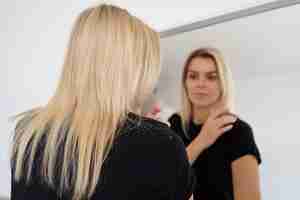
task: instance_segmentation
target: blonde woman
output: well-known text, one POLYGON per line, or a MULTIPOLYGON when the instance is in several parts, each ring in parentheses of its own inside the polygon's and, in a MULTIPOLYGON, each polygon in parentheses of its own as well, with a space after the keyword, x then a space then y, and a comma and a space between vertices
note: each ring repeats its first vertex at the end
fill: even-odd
POLYGON ((229 68, 225 66, 221 54, 217 49, 209 48, 201 48, 194 51, 189 55, 184 66, 182 80, 182 111, 172 115, 169 119, 172 129, 181 137, 185 144, 189 159, 195 172, 197 179, 197 183, 194 195, 195 200, 217 199, 222 200, 259 200, 260 196, 258 164, 261 162, 260 154, 256 145, 250 125, 232 113, 233 108, 232 85, 229 68))
POLYGON ((90 199, 121 200, 187 199, 191 196, 193 183, 188 158, 182 141, 164 124, 152 119, 141 117, 139 113, 146 98, 152 91, 160 73, 160 58, 159 35, 141 21, 124 10, 110 5, 100 5, 84 10, 79 16, 72 31, 60 81, 58 87, 53 96, 46 105, 21 114, 17 124, 13 144, 12 163, 12 184, 11 199, 41 199, 45 200, 64 199, 90 199))

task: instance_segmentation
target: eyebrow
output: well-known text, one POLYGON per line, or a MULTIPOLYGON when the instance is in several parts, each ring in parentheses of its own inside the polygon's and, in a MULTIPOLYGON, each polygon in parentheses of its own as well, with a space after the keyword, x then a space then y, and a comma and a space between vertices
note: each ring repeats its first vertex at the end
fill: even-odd
MULTIPOLYGON (((217 71, 209 71, 204 73, 209 74, 217 73, 217 71)), ((198 71, 193 70, 189 70, 186 72, 198 73, 198 71)))

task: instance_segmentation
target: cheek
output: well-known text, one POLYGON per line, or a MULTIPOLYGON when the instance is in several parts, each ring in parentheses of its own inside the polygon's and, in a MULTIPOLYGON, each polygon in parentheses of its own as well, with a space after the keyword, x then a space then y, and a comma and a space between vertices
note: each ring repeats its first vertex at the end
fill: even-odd
POLYGON ((220 83, 214 82, 216 83, 212 83, 209 88, 210 88, 211 93, 215 96, 220 96, 221 92, 221 88, 219 84, 220 83))
POLYGON ((186 91, 188 94, 191 89, 192 87, 192 84, 188 81, 186 81, 185 84, 186 91))

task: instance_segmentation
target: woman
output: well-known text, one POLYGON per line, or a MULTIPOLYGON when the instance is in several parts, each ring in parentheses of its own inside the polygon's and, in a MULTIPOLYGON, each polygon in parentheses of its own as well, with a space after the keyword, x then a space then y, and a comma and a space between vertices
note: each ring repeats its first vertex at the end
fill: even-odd
POLYGON ((182 109, 180 113, 173 114, 169 119, 172 129, 181 137, 185 144, 189 159, 197 177, 197 185, 194 194, 194 200, 216 199, 221 200, 256 200, 260 199, 258 165, 261 161, 260 155, 253 136, 252 130, 249 124, 242 120, 231 114, 233 105, 232 100, 232 89, 229 69, 224 64, 221 55, 218 50, 210 48, 203 48, 193 51, 187 59, 183 70, 182 83, 182 109))
POLYGON ((160 60, 159 35, 141 21, 124 10, 114 6, 106 5, 100 5, 85 10, 79 15, 72 32, 63 67, 62 75, 56 92, 45 106, 36 108, 20 115, 13 143, 13 151, 11 160, 12 170, 12 182, 11 199, 41 199, 45 200, 64 199, 123 199, 137 200, 170 199, 188 199, 191 195, 193 187, 193 181, 190 167, 185 148, 181 140, 164 124, 154 120, 142 117, 139 114, 144 101, 152 91, 160 73, 160 60))

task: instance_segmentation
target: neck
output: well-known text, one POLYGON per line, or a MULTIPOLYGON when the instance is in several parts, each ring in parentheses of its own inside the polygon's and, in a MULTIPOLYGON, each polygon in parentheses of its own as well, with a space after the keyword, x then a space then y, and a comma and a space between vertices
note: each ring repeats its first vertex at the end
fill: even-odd
POLYGON ((193 122, 197 124, 202 124, 207 120, 209 113, 209 108, 203 108, 195 107, 193 110, 193 122))

